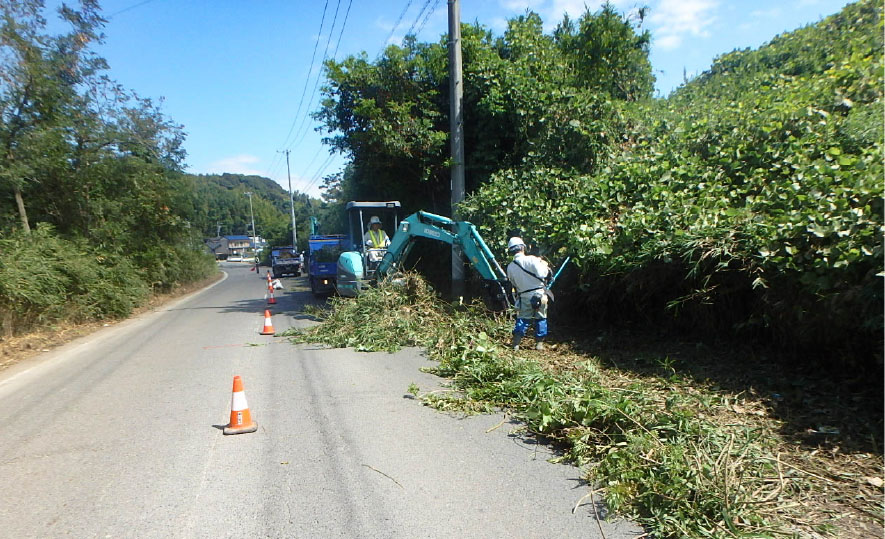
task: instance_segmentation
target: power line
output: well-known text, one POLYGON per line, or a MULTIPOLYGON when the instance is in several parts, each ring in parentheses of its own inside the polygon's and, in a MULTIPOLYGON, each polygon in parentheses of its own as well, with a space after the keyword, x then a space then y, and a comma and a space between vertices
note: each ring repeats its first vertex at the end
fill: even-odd
POLYGON ((335 49, 332 57, 334 60, 337 56, 337 54, 340 44, 348 19, 351 6, 353 0, 349 0, 343 23, 341 27, 335 49))
POLYGON ((304 189, 305 194, 312 186, 316 184, 330 164, 334 157, 334 154, 330 154, 324 163, 319 167, 311 180, 304 189))
MULTIPOLYGON (((308 72, 296 112, 291 125, 282 145, 285 148, 294 129, 298 121, 313 69, 315 59, 322 33, 329 0, 325 0, 320 26, 315 43, 312 54, 308 72)), ((276 151, 267 172, 268 178, 272 176, 282 164, 281 153, 276 151)))
MULTIPOLYGON (((322 73, 322 68, 317 70, 313 90, 307 106, 302 117, 302 108, 313 69, 319 42, 321 38, 329 0, 326 0, 320 26, 311 59, 311 64, 295 117, 285 138, 284 145, 285 151, 289 151, 301 143, 309 131, 310 108, 313 106, 322 73), (298 133, 292 140, 292 132, 298 133)), ((332 58, 336 58, 348 22, 353 0, 348 0, 346 11, 340 28, 332 58)), ((340 9, 341 0, 338 0, 320 66, 324 64, 329 57, 328 52, 340 9)), ((306 183, 304 192, 310 189, 318 180, 331 163, 335 155, 331 154, 323 163, 313 179, 306 183)), ((282 163, 279 153, 275 153, 274 158, 268 170, 269 177, 277 166, 282 163)), ((310 168, 319 154, 317 152, 305 168, 310 168)), ((409 6, 407 4, 406 8, 400 16, 400 20, 403 18, 409 6)), ((414 1, 409 0, 409 5, 414 1)))
POLYGON ((314 163, 319 155, 321 155, 321 153, 319 152, 315 152, 313 156, 306 166, 304 166, 304 170, 310 169, 310 168, 314 163))
MULTIPOLYGON (((313 104, 313 102, 319 82, 321 76, 322 70, 318 70, 308 106, 301 123, 297 131, 298 133, 292 143, 287 146, 287 148, 291 148, 299 144, 306 134, 306 131, 302 131, 310 117, 309 110, 313 104)), ((341 0, 338 0, 332 25, 326 45, 321 63, 323 66, 328 56, 328 51, 337 17, 340 6, 341 0)))
MULTIPOLYGON (((349 17, 350 10, 352 5, 352 0, 349 0, 347 8, 339 33, 332 59, 336 57, 349 17)), ((309 131, 309 124, 306 123, 309 118, 309 114, 305 113, 305 121, 301 123, 304 129, 299 129, 301 134, 293 143, 291 148, 301 144, 309 131)), ((321 74, 321 72, 318 72, 313 91, 311 94, 311 100, 307 110, 309 110, 313 104, 313 101, 316 96, 321 74)), ((330 32, 330 39, 324 52, 324 57, 323 63, 324 65, 327 57, 328 48, 331 38, 330 32)), ((337 8, 335 20, 337 20, 337 8)), ((334 30, 334 21, 333 28, 334 30)))
POLYGON ((122 9, 108 15, 107 18, 110 19, 118 15, 128 11, 144 5, 155 0, 145 0, 138 3, 122 9))
POLYGON ((435 0, 431 9, 427 13, 422 21, 420 25, 415 32, 416 35, 421 33, 421 32, 431 16, 435 11, 438 6, 439 6, 440 0, 435 0))
POLYGON ((385 40, 383 44, 387 44, 393 36, 395 32, 402 20, 404 16, 412 4, 413 0, 408 0, 407 4, 403 10, 400 14, 390 33, 385 40))
POLYGON ((426 0, 424 4, 418 14, 415 20, 412 24, 409 29, 406 33, 406 35, 414 35, 413 32, 416 26, 419 22, 427 9, 434 0, 426 0))
MULTIPOLYGON (((311 60, 311 68, 305 81, 305 85, 296 115, 284 142, 287 153, 293 147, 299 144, 308 131, 302 129, 309 118, 309 110, 312 105, 321 74, 321 69, 317 70, 314 86, 309 103, 302 118, 301 113, 304 98, 307 94, 307 89, 315 60, 319 42, 322 36, 325 16, 327 12, 328 0, 325 2, 323 17, 311 60), (293 131, 300 134, 290 143, 290 139, 293 131), (300 116, 302 120, 298 129, 294 130, 300 116)), ((323 55, 322 65, 326 60, 340 9, 341 0, 338 0, 323 55)), ((343 35, 352 5, 352 0, 349 0, 343 23, 340 28, 334 54, 336 56, 343 35)), ((268 172, 269 176, 277 163, 282 163, 278 152, 274 157, 268 172)), ((315 154, 312 163, 319 154, 315 154)))
POLYGON ((324 8, 321 20, 321 23, 311 58, 308 74, 305 80, 305 84, 296 112, 295 117, 287 135, 284 140, 283 146, 285 147, 294 128, 298 120, 311 75, 313 70, 314 62, 319 43, 322 36, 322 32, 329 0, 325 0, 324 8))

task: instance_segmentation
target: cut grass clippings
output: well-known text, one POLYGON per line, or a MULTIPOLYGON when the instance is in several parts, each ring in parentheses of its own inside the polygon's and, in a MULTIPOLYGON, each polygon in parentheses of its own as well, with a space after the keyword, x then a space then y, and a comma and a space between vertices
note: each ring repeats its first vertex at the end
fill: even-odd
POLYGON ((655 537, 882 537, 882 455, 869 454, 839 455, 804 451, 780 436, 778 421, 768 416, 764 402, 750 393, 735 394, 677 375, 649 375, 615 369, 567 344, 552 350, 515 352, 506 347, 512 324, 507 317, 490 315, 479 307, 453 308, 438 299, 420 277, 409 273, 396 287, 386 282, 353 300, 333 298, 329 309, 319 312, 323 325, 290 334, 295 342, 311 342, 366 351, 394 351, 403 346, 422 346, 439 365, 433 372, 452 379, 458 393, 433 393, 421 395, 425 403, 442 410, 472 413, 504 408, 526 423, 528 431, 563 447, 563 458, 582 466, 592 484, 602 491, 611 510, 642 523, 655 537))

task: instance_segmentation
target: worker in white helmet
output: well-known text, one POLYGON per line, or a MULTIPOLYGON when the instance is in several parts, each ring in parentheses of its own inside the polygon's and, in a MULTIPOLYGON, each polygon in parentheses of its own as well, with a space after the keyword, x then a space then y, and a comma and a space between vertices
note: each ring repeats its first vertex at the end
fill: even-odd
POLYGON ((370 261, 375 262, 380 262, 384 255, 384 253, 390 244, 390 239, 382 227, 381 219, 377 216, 372 216, 369 221, 369 228, 364 235, 364 243, 368 250, 368 256, 370 261))
POLYGON ((383 230, 381 221, 378 216, 372 216, 369 221, 369 228, 364 235, 364 242, 367 247, 371 249, 386 249, 390 244, 390 240, 385 231, 383 230))
POLYGON ((513 333, 512 347, 517 350, 529 326, 534 322, 536 344, 535 348, 539 350, 543 349, 543 342, 548 332, 547 316, 548 296, 546 292, 546 288, 551 276, 549 265, 539 257, 525 254, 526 246, 521 237, 511 237, 508 243, 508 251, 514 258, 507 268, 507 278, 515 290, 517 317, 513 333))

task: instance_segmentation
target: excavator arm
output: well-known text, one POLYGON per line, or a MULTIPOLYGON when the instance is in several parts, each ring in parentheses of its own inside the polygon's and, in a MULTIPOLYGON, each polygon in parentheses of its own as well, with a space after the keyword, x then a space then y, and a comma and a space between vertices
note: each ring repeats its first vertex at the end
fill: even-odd
POLYGON ((459 246, 472 266, 482 277, 486 302, 489 307, 498 310, 506 309, 512 302, 509 292, 511 288, 505 273, 479 234, 474 225, 465 221, 455 221, 446 217, 427 212, 419 211, 402 220, 376 272, 376 279, 382 279, 398 271, 418 238, 426 238, 459 246))

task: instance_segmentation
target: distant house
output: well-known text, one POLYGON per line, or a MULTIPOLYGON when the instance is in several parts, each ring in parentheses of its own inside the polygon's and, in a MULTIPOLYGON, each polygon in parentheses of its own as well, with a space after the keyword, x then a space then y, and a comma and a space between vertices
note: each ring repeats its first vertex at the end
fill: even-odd
POLYGON ((228 240, 224 237, 220 236, 218 237, 205 239, 204 242, 208 250, 214 254, 216 259, 226 259, 230 252, 228 245, 228 240))
POLYGON ((251 248, 251 239, 249 236, 241 235, 230 235, 224 236, 228 242, 228 246, 231 252, 237 252, 241 254, 247 249, 251 248))
POLYGON ((252 252, 252 241, 249 236, 241 235, 228 235, 205 239, 204 242, 208 250, 213 253, 217 259, 225 259, 229 256, 237 255, 244 256, 248 253, 252 252))

